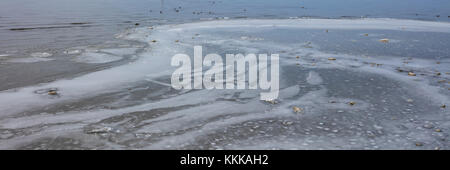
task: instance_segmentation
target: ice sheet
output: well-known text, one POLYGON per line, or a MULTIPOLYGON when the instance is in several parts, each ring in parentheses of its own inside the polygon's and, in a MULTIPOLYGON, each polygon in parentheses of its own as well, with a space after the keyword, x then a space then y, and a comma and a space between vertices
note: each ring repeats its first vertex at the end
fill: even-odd
POLYGON ((365 149, 394 148, 417 149, 416 142, 424 143, 423 149, 450 148, 445 141, 450 130, 448 109, 440 108, 444 104, 449 105, 448 83, 439 81, 449 79, 450 49, 442 47, 450 42, 450 23, 388 19, 360 19, 344 20, 322 19, 290 19, 286 20, 231 20, 209 21, 176 25, 165 25, 129 31, 118 37, 148 42, 149 48, 137 53, 135 49, 101 49, 97 52, 88 52, 80 55, 88 54, 98 62, 108 61, 110 56, 137 55, 137 60, 127 64, 91 73, 71 79, 65 79, 39 85, 0 92, 0 132, 3 136, 0 142, 4 148, 31 147, 47 138, 64 137, 80 140, 85 148, 108 149, 140 148, 157 149, 271 149, 365 149), (171 75, 175 68, 170 66, 170 60, 173 55, 180 53, 192 54, 194 45, 203 45, 204 54, 215 53, 222 55, 229 53, 280 53, 280 98, 275 101, 259 101, 259 90, 189 90, 175 91, 169 87, 171 75), (59 96, 53 98, 35 91, 57 88, 59 96), (419 50, 431 57, 409 56, 412 50, 419 50), (93 134, 93 129, 111 129, 100 134, 93 134), (389 43, 378 42, 383 38, 391 38, 389 43), (434 124, 432 129, 423 128, 424 124, 434 124), (408 76, 408 72, 414 72, 417 76, 408 76), (299 112, 293 111, 294 107, 302 108, 299 112), (436 127, 444 132, 435 132, 436 127), (409 37, 420 41, 409 41, 409 37), (84 140, 79 136, 90 136, 84 140), (426 39, 427 36, 440 38, 426 39), (344 40, 340 35, 348 37, 344 40))

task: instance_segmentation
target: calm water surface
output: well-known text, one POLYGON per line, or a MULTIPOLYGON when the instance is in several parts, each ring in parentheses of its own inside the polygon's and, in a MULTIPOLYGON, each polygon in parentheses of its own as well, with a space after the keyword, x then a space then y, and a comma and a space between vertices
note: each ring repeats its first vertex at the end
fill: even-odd
POLYGON ((286 0, 282 1, 268 0, 1 0, 0 5, 0 54, 11 53, 18 55, 26 55, 31 52, 45 49, 54 50, 83 45, 99 43, 114 38, 114 34, 119 33, 129 27, 134 27, 137 22, 141 25, 152 25, 170 23, 186 22, 227 17, 232 18, 279 18, 302 17, 337 18, 348 18, 371 17, 401 18, 450 22, 450 1, 444 0, 342 0, 286 0))

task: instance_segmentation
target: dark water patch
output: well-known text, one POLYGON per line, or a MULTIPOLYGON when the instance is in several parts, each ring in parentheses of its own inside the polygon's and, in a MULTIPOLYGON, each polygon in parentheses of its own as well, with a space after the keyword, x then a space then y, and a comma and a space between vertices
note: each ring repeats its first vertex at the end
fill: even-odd
POLYGON ((263 17, 272 18, 278 17, 275 15, 263 15, 263 17))
POLYGON ((233 18, 237 19, 244 19, 249 17, 246 16, 237 16, 233 18))
POLYGON ((29 30, 44 29, 55 29, 66 28, 83 27, 92 27, 89 25, 84 25, 80 23, 71 23, 71 25, 56 26, 40 27, 29 27, 15 28, 8 29, 11 31, 25 31, 29 30))
POLYGON ((368 16, 341 16, 338 18, 343 19, 356 19, 365 18, 368 16))
POLYGON ((73 25, 82 25, 91 24, 88 22, 74 22, 69 24, 73 25))

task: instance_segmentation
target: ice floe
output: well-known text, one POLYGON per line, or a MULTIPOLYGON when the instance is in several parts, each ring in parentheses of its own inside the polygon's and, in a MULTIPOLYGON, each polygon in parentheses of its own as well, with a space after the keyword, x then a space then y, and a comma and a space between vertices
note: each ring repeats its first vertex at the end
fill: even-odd
POLYGON ((65 50, 64 53, 70 55, 79 54, 83 51, 79 49, 74 49, 72 50, 65 50))
POLYGON ((35 53, 31 53, 30 56, 32 57, 39 58, 43 58, 52 56, 53 54, 46 52, 37 52, 35 53))
POLYGON ((14 63, 28 63, 43 62, 55 60, 52 58, 48 58, 54 55, 53 54, 46 52, 35 52, 30 54, 30 57, 17 57, 9 58, 5 61, 7 62, 14 63))
POLYGON ((82 63, 88 63, 95 64, 106 63, 115 61, 123 59, 121 58, 123 57, 108 54, 102 53, 95 53, 89 52, 87 53, 83 53, 82 55, 78 56, 74 59, 74 61, 82 63))

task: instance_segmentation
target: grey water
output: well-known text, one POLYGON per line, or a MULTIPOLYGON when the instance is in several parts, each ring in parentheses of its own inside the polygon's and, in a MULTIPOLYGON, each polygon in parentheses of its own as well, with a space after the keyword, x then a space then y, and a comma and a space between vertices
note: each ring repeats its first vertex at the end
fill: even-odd
POLYGON ((213 18, 227 17, 232 18, 278 18, 301 17, 334 18, 359 18, 363 17, 378 18, 395 18, 425 20, 445 22, 450 21, 450 2, 446 0, 357 0, 289 0, 278 1, 272 0, 38 0, 1 0, 0 5, 0 54, 14 52, 24 56, 28 52, 39 49, 55 50, 80 45, 93 44, 111 40, 115 34, 138 23, 143 26, 171 23, 178 23, 189 22, 213 18))

